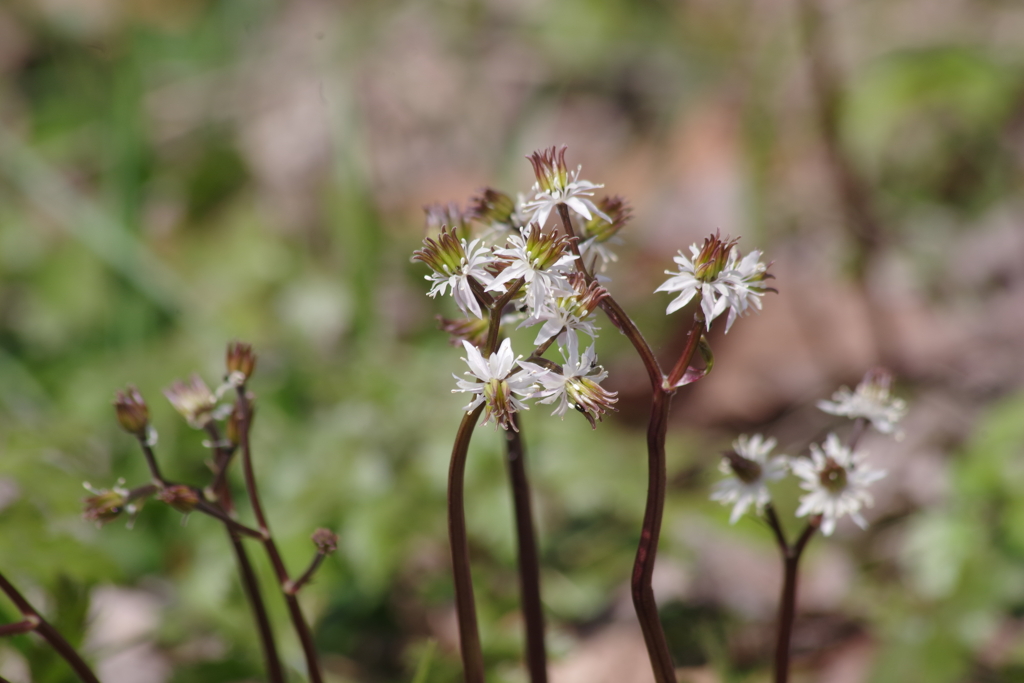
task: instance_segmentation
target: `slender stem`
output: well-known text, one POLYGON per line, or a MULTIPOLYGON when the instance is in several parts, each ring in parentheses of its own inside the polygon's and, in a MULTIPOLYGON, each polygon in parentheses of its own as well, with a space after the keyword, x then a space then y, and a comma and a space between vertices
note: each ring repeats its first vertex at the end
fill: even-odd
POLYGON ((272 628, 259 587, 259 584, 246 550, 239 535, 227 526, 228 533, 238 566, 244 592, 252 609, 261 643, 265 661, 268 679, 270 683, 284 683, 285 679, 272 628))
POLYGON ((0 626, 0 637, 14 635, 24 634, 33 631, 38 626, 38 622, 34 619, 28 618, 18 622, 0 626))
POLYGON ((490 356, 497 348, 500 329, 500 321, 502 312, 506 305, 513 299, 525 282, 524 278, 518 278, 511 286, 494 304, 490 311, 490 316, 488 334, 483 354, 485 358, 490 356))
POLYGON ((517 543, 520 590, 525 633, 527 666, 531 683, 547 683, 547 664, 545 646, 545 628, 540 587, 540 572, 536 536, 531 508, 531 497, 525 462, 525 449, 522 435, 519 430, 518 416, 513 414, 512 418, 515 429, 505 430, 506 452, 514 507, 517 543))
POLYGON ((672 394, 664 391, 659 385, 653 389, 651 416, 647 436, 649 477, 647 500, 640 540, 634 564, 631 582, 632 598, 644 637, 654 674, 657 683, 676 683, 675 672, 659 617, 652 584, 652 580, 664 509, 667 475, 665 452, 665 441, 668 413, 672 394))
POLYGON ((260 540, 265 537, 262 532, 239 522, 230 516, 217 506, 205 502, 200 500, 195 509, 224 523, 228 530, 240 536, 244 536, 260 540))
POLYGON ((308 568, 299 578, 289 583, 285 588, 285 592, 292 595, 296 595, 304 585, 309 582, 321 564, 325 556, 322 552, 317 552, 314 556, 308 568))
POLYGON ((571 250, 576 257, 575 262, 577 270, 585 277, 588 282, 594 278, 586 267, 579 248, 579 241, 574 231, 568 207, 565 203, 559 203, 557 208, 565 233, 570 239, 570 246, 571 250))
MULTIPOLYGON (((637 327, 621 307, 609 293, 599 304, 611 321, 631 342, 641 359, 648 373, 652 387, 660 387, 663 380, 663 372, 652 350, 637 327)), ((558 209, 565 233, 571 237, 575 237, 573 226, 567 207, 563 204, 559 204, 558 209)), ((577 259, 577 269, 589 282, 592 278, 581 261, 577 259)), ((577 242, 573 239, 572 246, 574 254, 579 254, 577 242)))
POLYGON ((464 508, 464 477, 468 449, 472 434, 484 406, 482 404, 473 411, 464 415, 454 442, 449 472, 448 491, 448 525, 461 653, 466 683, 484 683, 484 666, 473 593, 464 508))
POLYGON ((152 448, 144 437, 139 437, 138 440, 146 461, 151 477, 154 482, 166 487, 167 483, 162 474, 157 463, 155 455, 152 448))
POLYGON ((285 598, 293 625, 302 647, 307 664, 311 683, 322 683, 322 675, 318 656, 311 631, 303 615, 296 596, 288 594, 285 590, 290 583, 290 577, 271 534, 257 489, 251 454, 250 439, 250 432, 252 421, 252 408, 244 385, 237 388, 238 404, 241 415, 239 433, 241 457, 246 488, 257 524, 262 536, 263 544, 272 565, 285 598))
POLYGON ((704 323, 702 317, 699 313, 695 315, 693 326, 688 334, 687 344, 679 359, 673 369, 666 383, 669 390, 675 388, 689 367, 695 353, 704 330, 704 323))
POLYGON ((81 656, 69 642, 39 614, 14 586, 0 572, 0 589, 17 607, 26 621, 34 624, 32 629, 37 633, 61 656, 84 683, 99 683, 99 680, 81 656))
MULTIPOLYGON (((631 580, 632 597, 655 677, 656 683, 675 683, 677 679, 658 612, 652 584, 652 579, 664 509, 667 479, 665 444, 668 413, 674 389, 666 390, 664 374, 652 350, 635 324, 610 294, 601 301, 600 305, 614 325, 629 339, 640 357, 648 373, 652 388, 651 416, 647 434, 648 458, 648 491, 644 519, 631 580)), ((559 213, 566 235, 575 236, 567 206, 559 204, 559 213)), ((684 372, 696 348, 695 342, 683 355, 684 372)), ((577 259, 577 268, 589 281, 591 277, 581 259, 577 259)), ((579 255, 578 245, 573 239, 573 253, 579 255)))

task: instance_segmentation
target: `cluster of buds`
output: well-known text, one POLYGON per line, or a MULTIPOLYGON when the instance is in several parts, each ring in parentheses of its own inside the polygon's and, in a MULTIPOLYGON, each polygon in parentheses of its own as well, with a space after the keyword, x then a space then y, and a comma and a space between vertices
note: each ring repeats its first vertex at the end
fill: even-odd
MULTIPOLYGON (((758 435, 740 437, 722 460, 720 470, 729 476, 716 484, 711 499, 733 506, 730 522, 735 523, 752 505, 760 513, 772 499, 768 485, 790 474, 798 478, 805 492, 796 511, 797 517, 820 516, 822 533, 831 536, 839 519, 847 515, 862 529, 868 524, 859 511, 874 504, 869 487, 886 475, 885 471, 875 469, 865 462, 865 455, 857 450, 858 429, 849 443, 844 444, 835 433, 829 433, 822 444, 811 444, 809 457, 770 456, 777 442, 758 435)), ((826 412, 843 415, 872 424, 880 433, 891 434, 906 408, 905 402, 888 394, 892 376, 883 371, 873 370, 867 374, 854 392, 844 387, 833 396, 833 402, 823 402, 818 405, 826 412)))

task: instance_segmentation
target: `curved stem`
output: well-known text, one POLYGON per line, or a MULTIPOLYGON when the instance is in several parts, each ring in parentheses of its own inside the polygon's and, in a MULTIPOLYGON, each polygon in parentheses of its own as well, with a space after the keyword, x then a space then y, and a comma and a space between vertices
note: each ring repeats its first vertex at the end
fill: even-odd
POLYGON ((99 683, 99 680, 81 656, 69 642, 51 625, 42 617, 11 583, 0 572, 0 589, 18 608, 25 620, 19 624, 13 625, 21 628, 21 624, 30 624, 31 628, 19 632, 35 631, 62 657, 81 680, 85 683, 99 683))
POLYGON ((765 511, 769 524, 775 533, 783 560, 784 578, 780 602, 776 648, 774 679, 775 683, 787 683, 789 676, 791 640, 795 620, 798 578, 798 565, 807 544, 820 524, 820 516, 812 517, 802 534, 793 545, 789 545, 773 507, 768 505, 765 511))
POLYGON ((641 626, 654 674, 657 683, 676 683, 675 672, 659 617, 652 584, 652 579, 664 509, 667 475, 665 452, 665 440, 671 395, 658 387, 654 388, 650 421, 647 434, 649 478, 647 499, 640 541, 635 559, 631 582, 631 589, 634 606, 641 626))
POLYGON ((262 536, 263 544, 274 570, 286 602, 293 625, 302 647, 305 657, 311 683, 322 683, 322 673, 311 630, 303 615, 296 596, 288 593, 286 589, 291 583, 286 567, 271 534, 257 489, 251 454, 250 433, 252 422, 252 408, 244 386, 237 388, 238 407, 241 412, 239 434, 241 458, 246 488, 257 524, 262 536))
POLYGON ((518 423, 518 416, 513 414, 514 429, 505 430, 506 453, 514 506, 521 599, 525 633, 527 666, 531 683, 547 683, 547 664, 545 646, 545 628, 540 587, 540 573, 536 537, 531 508, 531 498, 525 463, 525 447, 518 423))
POLYGON ((676 387, 689 367, 697 348, 704 330, 704 323, 699 311, 695 316, 693 325, 688 335, 686 347, 680 357, 669 376, 666 383, 666 387, 669 391, 676 387))
POLYGON ((464 508, 464 476, 469 444, 476 424, 484 407, 482 403, 473 411, 464 415, 454 442, 448 479, 448 525, 461 653, 466 683, 484 683, 484 666, 473 593, 464 508))

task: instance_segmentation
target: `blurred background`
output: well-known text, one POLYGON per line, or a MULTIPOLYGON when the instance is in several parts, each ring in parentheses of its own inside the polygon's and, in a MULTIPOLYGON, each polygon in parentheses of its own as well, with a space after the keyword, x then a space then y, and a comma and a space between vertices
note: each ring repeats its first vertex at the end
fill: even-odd
MULTIPOLYGON (((711 335, 718 365, 707 379, 679 393, 669 438, 669 500, 655 583, 669 640, 684 681, 767 681, 781 571, 769 531, 751 518, 729 527, 728 510, 707 500, 720 453, 739 432, 765 431, 793 455, 840 424, 813 406, 879 363, 898 374, 897 393, 912 403, 902 442, 866 437, 871 464, 886 469, 866 533, 843 521, 834 537, 814 539, 806 557, 795 639, 797 680, 837 683, 1024 681, 1024 210, 1024 4, 1010 0, 459 0, 358 2, 235 0, 3 0, 0 17, 0 568, 87 654, 107 683, 263 681, 261 657, 224 534, 216 522, 149 503, 129 530, 121 519, 99 530, 80 518, 83 480, 103 488, 147 479, 133 439, 118 429, 110 403, 116 390, 135 382, 150 403, 162 467, 174 480, 207 481, 202 437, 175 416, 160 390, 194 370, 217 383, 227 340, 251 341, 259 352, 255 456, 266 507, 290 569, 301 572, 313 550, 308 536, 317 525, 338 531, 341 546, 301 596, 332 682, 368 682, 460 680, 445 522, 446 464, 464 399, 449 392, 462 363, 433 318, 454 308, 425 297, 424 266, 408 261, 423 236, 423 205, 466 201, 487 184, 514 194, 533 183, 525 153, 564 142, 586 178, 628 198, 635 210, 608 285, 668 364, 682 348, 688 317, 663 315, 669 297, 652 294, 676 251, 718 229, 771 258, 779 294, 766 297, 764 312, 711 335)), ((535 408, 524 419, 540 537, 553 678, 558 683, 645 683, 651 679, 627 586, 646 491, 645 426, 649 389, 637 358, 607 322, 598 346, 621 410, 595 432, 577 415, 560 421, 535 408)), ((467 504, 484 646, 493 682, 525 682, 509 498, 499 436, 490 427, 478 430, 469 462, 467 504)), ((75 680, 40 640, 22 636, 0 642, 0 675, 16 683, 75 680)), ((298 682, 303 661, 262 553, 253 548, 283 652, 298 682)), ((782 492, 781 511, 795 509, 796 488, 782 492)), ((5 600, 2 619, 18 620, 5 600)))

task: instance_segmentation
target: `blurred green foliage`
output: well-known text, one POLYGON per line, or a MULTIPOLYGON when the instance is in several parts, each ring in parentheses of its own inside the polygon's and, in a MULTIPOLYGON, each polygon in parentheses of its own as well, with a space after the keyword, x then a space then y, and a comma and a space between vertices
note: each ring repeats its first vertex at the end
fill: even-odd
MULTIPOLYGON (((288 81, 295 73, 260 73, 293 14, 275 3, 213 0, 158 3, 8 4, 0 7, 9 53, 0 45, 0 436, 0 566, 76 644, 86 631, 89 596, 96 586, 143 587, 164 600, 154 641, 181 683, 240 681, 261 677, 261 657, 223 532, 214 521, 148 504, 129 530, 120 521, 95 530, 80 519, 81 484, 143 483, 146 468, 130 437, 118 431, 110 404, 115 390, 134 382, 150 402, 162 466, 172 479, 205 482, 207 450, 161 398, 160 389, 195 370, 215 383, 228 339, 251 341, 258 351, 255 464, 271 522, 289 568, 299 572, 313 553, 308 534, 319 525, 338 531, 341 548, 302 595, 333 681, 457 681, 460 667, 449 643, 436 644, 451 604, 444 511, 448 456, 463 400, 448 393, 459 355, 433 327, 432 313, 450 311, 422 296, 422 269, 407 262, 419 239, 415 206, 385 201, 378 186, 397 181, 374 169, 373 112, 332 100, 328 157, 281 201, 254 153, 250 122, 270 103, 245 101, 250 80, 288 81), (211 656, 194 655, 203 639, 221 644, 211 656), (289 200, 305 207, 289 220, 289 200)), ((745 211, 759 241, 784 240, 801 220, 776 194, 790 139, 788 91, 798 60, 785 21, 741 2, 687 3, 576 0, 548 5, 465 2, 423 3, 446 54, 473 65, 487 39, 515 44, 508 61, 540 65, 511 79, 525 100, 514 121, 488 121, 472 149, 500 150, 485 162, 463 155, 495 177, 525 180, 526 166, 514 153, 550 103, 582 99, 581 111, 616 110, 621 129, 595 132, 597 143, 668 148, 674 125, 720 88, 739 95, 745 211)), ((867 624, 879 646, 871 681, 899 681, 1020 680, 1024 657, 1019 637, 995 672, 979 664, 979 651, 1005 619, 1024 616, 1024 401, 1011 396, 986 409, 976 434, 950 457, 950 496, 942 507, 909 512, 900 560, 892 566, 858 556, 848 612, 867 624)), ((902 229, 921 213, 953 215, 956 226, 1006 201, 1021 185, 1012 147, 1000 142, 1021 107, 1021 61, 980 44, 952 41, 942 45, 891 50, 851 72, 842 117, 844 139, 912 254, 934 252, 935 230, 902 229)), ((607 620, 631 566, 646 485, 641 407, 623 406, 623 416, 592 433, 582 420, 553 421, 539 408, 524 418, 542 548, 545 596, 554 657, 565 655, 574 637, 607 620)), ((467 477, 467 503, 486 655, 495 681, 522 681, 512 519, 499 437, 487 427, 477 431, 467 477)), ((699 520, 725 537, 767 548, 764 530, 752 524, 728 529, 723 511, 705 500, 712 456, 728 440, 715 428, 671 435, 669 519, 699 520)), ((666 627, 680 665, 711 665, 727 680, 764 680, 765 657, 734 665, 729 648, 744 620, 721 606, 672 601, 665 608, 666 627)), ((342 3, 327 18, 338 38, 322 59, 341 92, 373 90, 375 76, 362 71, 412 2, 342 3)), ((274 625, 295 681, 303 665, 269 567, 253 548, 274 625)), ((21 635, 9 643, 29 666, 36 683, 74 680, 38 640, 21 635)), ((676 333, 657 301, 636 314, 659 349, 676 333)), ((685 565, 694 551, 679 534, 665 533, 661 556, 685 565)), ((601 341, 606 366, 627 355, 625 342, 610 333, 601 341)), ((469 118, 476 103, 445 99, 439 109, 469 118)), ((307 29, 299 45, 320 39, 307 29)))

